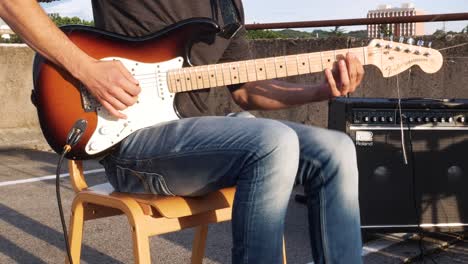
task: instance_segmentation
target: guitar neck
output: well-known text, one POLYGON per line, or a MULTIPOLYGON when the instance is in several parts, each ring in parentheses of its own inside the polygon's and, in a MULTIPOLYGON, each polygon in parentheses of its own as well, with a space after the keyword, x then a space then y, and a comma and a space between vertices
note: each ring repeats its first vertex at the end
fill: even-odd
POLYGON ((353 52, 365 66, 368 60, 367 56, 367 47, 361 47, 359 48, 343 49, 330 51, 309 53, 241 61, 201 66, 183 68, 172 70, 168 72, 168 83, 170 91, 175 93, 209 88, 242 83, 293 76, 304 74, 320 72, 328 68, 332 68, 334 63, 340 58, 345 57, 348 52, 353 52))

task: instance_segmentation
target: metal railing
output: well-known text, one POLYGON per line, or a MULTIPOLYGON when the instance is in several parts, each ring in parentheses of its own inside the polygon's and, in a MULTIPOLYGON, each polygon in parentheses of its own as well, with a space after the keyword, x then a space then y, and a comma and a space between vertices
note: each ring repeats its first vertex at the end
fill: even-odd
POLYGON ((449 13, 447 14, 438 14, 424 15, 410 16, 392 17, 370 18, 345 19, 337 20, 306 21, 292 22, 267 23, 251 24, 246 25, 246 30, 269 29, 300 28, 319 27, 347 26, 381 24, 397 24, 402 23, 425 22, 452 21, 468 20, 468 13, 449 13))

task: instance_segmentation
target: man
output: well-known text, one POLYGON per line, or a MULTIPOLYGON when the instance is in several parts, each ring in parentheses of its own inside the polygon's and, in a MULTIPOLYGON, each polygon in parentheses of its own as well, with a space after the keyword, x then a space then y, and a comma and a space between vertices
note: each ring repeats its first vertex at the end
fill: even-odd
MULTIPOLYGON (((232 219, 233 240, 232 263, 281 263, 281 249, 285 214, 294 180, 304 185, 307 199, 312 250, 315 263, 361 263, 361 243, 358 198, 358 180, 355 151, 352 141, 341 133, 294 123, 257 118, 240 118, 205 116, 182 119, 139 130, 120 143, 118 149, 102 160, 109 180, 118 191, 195 196, 228 186, 237 186, 232 219)), ((119 62, 103 62, 90 57, 73 44, 47 17, 34 0, 0 0, 0 15, 29 45, 51 61, 65 69, 82 82, 106 109, 116 117, 126 118, 120 111, 134 104, 141 89, 137 82, 119 62)), ((126 1, 92 0, 96 27, 131 36, 141 36, 155 32, 169 25, 190 17, 210 17, 224 25, 219 5, 228 2, 215 0, 154 0, 126 1)), ((326 82, 318 85, 299 85, 276 80, 253 82, 229 87, 234 101, 245 109, 274 110, 331 98, 353 92, 362 80, 364 71, 360 62, 354 55, 350 54, 338 62, 334 73, 329 69, 325 70, 326 82)), ((243 27, 230 41, 218 37, 213 45, 197 45, 191 55, 196 65, 220 61, 248 59, 245 29, 243 27)), ((202 115, 210 112, 203 107, 203 94, 182 94, 178 101, 181 108, 192 114, 197 111, 202 115)), ((238 19, 243 20, 242 2, 234 1, 238 19)))

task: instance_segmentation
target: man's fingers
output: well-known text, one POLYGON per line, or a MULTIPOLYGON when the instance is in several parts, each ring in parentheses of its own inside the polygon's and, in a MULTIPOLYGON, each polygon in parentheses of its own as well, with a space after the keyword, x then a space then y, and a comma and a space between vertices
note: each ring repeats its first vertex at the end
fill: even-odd
POLYGON ((331 70, 327 68, 326 70, 325 68, 325 76, 327 80, 328 84, 330 88, 331 94, 334 97, 336 97, 341 95, 341 93, 337 88, 335 79, 331 70))
POLYGON ((127 117, 126 115, 122 113, 115 109, 112 105, 107 102, 103 100, 101 100, 101 105, 113 116, 117 118, 124 119, 128 118, 127 117))
POLYGON ((341 82, 341 87, 339 87, 339 89, 341 93, 341 95, 345 95, 349 92, 350 86, 350 79, 349 74, 345 60, 339 60, 338 65, 341 82))
POLYGON ((138 80, 134 78, 134 77, 124 66, 119 60, 117 63, 119 70, 125 78, 120 81, 122 86, 126 92, 130 94, 132 96, 136 96, 140 93, 141 89, 140 89, 138 80))

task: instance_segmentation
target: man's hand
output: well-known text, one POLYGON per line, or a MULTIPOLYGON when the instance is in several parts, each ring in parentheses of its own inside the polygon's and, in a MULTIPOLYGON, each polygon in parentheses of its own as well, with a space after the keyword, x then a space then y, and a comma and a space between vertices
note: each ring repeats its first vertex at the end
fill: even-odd
POLYGON ((326 82, 325 85, 330 95, 330 98, 346 95, 355 91, 357 87, 361 82, 364 76, 364 70, 362 65, 358 58, 352 53, 348 53, 344 59, 339 60, 333 70, 327 69, 325 71, 326 82))
POLYGON ((81 65, 77 65, 78 68, 73 71, 77 73, 76 76, 85 86, 96 99, 114 116, 118 118, 127 118, 121 111, 137 102, 137 96, 141 90, 137 81, 119 61, 107 61, 91 60, 81 65))

